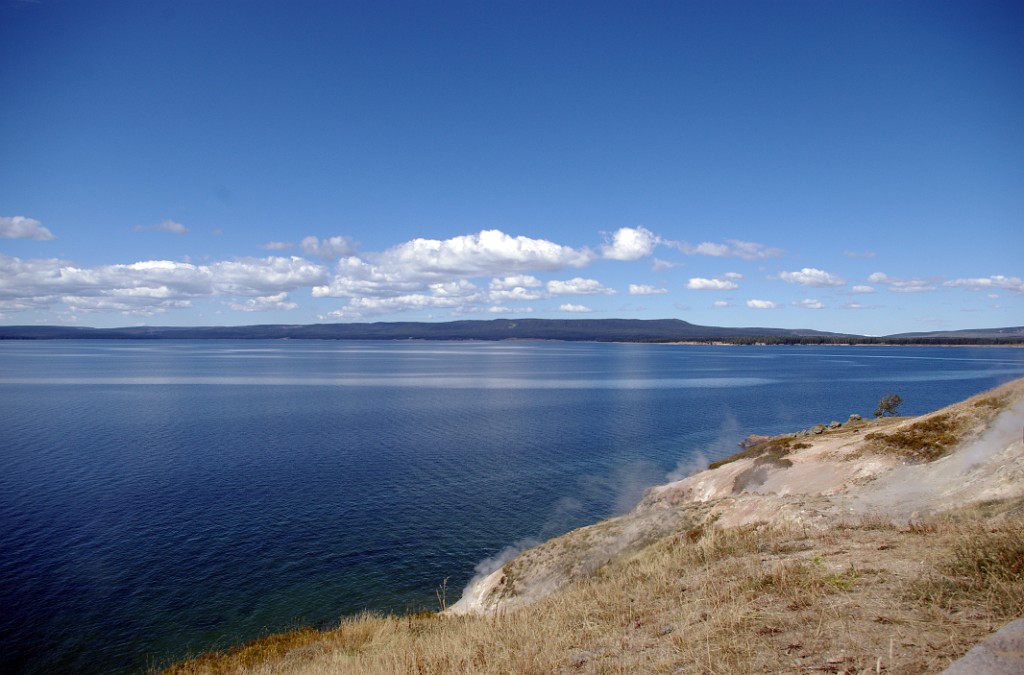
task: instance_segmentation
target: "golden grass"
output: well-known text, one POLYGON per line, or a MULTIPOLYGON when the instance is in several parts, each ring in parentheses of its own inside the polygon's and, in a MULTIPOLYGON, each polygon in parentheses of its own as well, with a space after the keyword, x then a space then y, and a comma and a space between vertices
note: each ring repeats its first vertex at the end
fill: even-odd
MULTIPOLYGON (((322 632, 305 629, 267 637, 234 649, 175 664, 165 672, 181 675, 208 673, 467 673, 482 674, 831 672, 836 673, 935 673, 1010 619, 1024 615, 1024 499, 980 502, 935 519, 897 528, 881 517, 844 522, 826 529, 776 525, 722 529, 710 524, 712 502, 681 505, 648 522, 640 537, 625 519, 612 519, 568 534, 527 552, 504 568, 507 577, 501 592, 515 599, 520 573, 559 579, 558 590, 535 602, 493 615, 454 616, 430 614, 399 616, 362 615, 343 619, 337 628, 322 632)), ((913 420, 880 420, 835 433, 856 434, 867 427, 867 449, 925 462, 945 454, 953 444, 979 431, 1011 402, 1024 397, 1024 378, 939 412, 913 420)), ((750 457, 761 463, 782 464, 795 445, 795 437, 776 437, 717 464, 750 457)))
POLYGON ((938 412, 922 416, 911 423, 898 425, 895 429, 876 431, 865 435, 866 444, 865 449, 871 452, 898 456, 913 462, 929 462, 944 457, 974 432, 983 428, 1014 400, 1020 397, 1024 380, 1017 380, 938 412))
POLYGON ((266 638, 236 650, 174 665, 170 673, 637 673, 863 672, 936 673, 1004 622, 1024 613, 1024 526, 1020 502, 999 506, 1000 518, 981 520, 975 511, 899 529, 879 520, 850 522, 826 531, 773 527, 678 529, 631 553, 616 557, 587 577, 532 605, 493 616, 362 616, 344 619, 338 628, 310 637, 311 630, 266 638))
POLYGON ((914 461, 932 461, 948 454, 958 444, 967 422, 950 414, 941 414, 924 419, 913 424, 888 433, 876 432, 868 434, 865 438, 871 443, 870 447, 873 451, 885 454, 893 454, 914 461))
POLYGON ((741 459, 754 458, 761 460, 767 457, 769 461, 777 462, 781 458, 795 450, 811 447, 808 443, 799 442, 796 437, 787 435, 769 438, 739 452, 709 464, 708 469, 712 470, 741 459))

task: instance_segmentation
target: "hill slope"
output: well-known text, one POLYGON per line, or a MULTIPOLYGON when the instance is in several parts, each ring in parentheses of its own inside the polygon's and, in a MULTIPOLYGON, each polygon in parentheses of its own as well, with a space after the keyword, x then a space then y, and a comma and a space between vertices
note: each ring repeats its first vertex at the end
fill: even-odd
POLYGON ((518 339, 550 340, 633 341, 653 341, 753 337, 793 337, 836 336, 840 334, 804 329, 753 328, 734 328, 696 325, 677 319, 648 320, 608 319, 558 320, 554 319, 497 319, 486 321, 345 323, 298 325, 264 325, 225 327, 130 327, 103 329, 66 326, 0 326, 0 339, 329 339, 396 340, 413 339, 436 340, 495 340, 518 339))
POLYGON ((651 490, 632 513, 568 533, 528 551, 473 583, 457 606, 439 615, 354 617, 325 633, 305 629, 176 665, 170 672, 341 673, 869 672, 935 673, 1007 621, 1024 613, 1024 379, 952 406, 917 418, 849 422, 837 427, 772 438, 752 437, 747 449, 710 470, 651 490))

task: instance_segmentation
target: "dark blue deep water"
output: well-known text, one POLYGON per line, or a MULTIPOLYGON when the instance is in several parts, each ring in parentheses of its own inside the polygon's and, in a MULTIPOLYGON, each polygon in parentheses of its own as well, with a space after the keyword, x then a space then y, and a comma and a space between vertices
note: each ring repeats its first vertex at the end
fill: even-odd
POLYGON ((549 537, 630 507, 645 486, 655 484, 699 453, 711 460, 728 455, 748 433, 781 433, 871 412, 883 393, 900 393, 906 415, 935 409, 1024 374, 1024 350, 973 348, 799 347, 715 347, 547 343, 57 341, 0 343, 0 672, 134 672, 194 653, 299 625, 328 626, 359 610, 437 609, 435 590, 447 577, 454 601, 477 563, 518 540, 549 537))

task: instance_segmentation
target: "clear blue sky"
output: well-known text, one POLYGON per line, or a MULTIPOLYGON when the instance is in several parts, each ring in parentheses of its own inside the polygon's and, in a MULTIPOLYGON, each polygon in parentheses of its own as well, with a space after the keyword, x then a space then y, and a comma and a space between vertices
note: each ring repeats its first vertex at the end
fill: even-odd
POLYGON ((710 325, 802 327, 867 334, 1024 324, 1024 8, 1021 2, 512 2, 377 2, 0 0, 0 323, 203 325, 514 317, 563 318, 675 318, 710 325))

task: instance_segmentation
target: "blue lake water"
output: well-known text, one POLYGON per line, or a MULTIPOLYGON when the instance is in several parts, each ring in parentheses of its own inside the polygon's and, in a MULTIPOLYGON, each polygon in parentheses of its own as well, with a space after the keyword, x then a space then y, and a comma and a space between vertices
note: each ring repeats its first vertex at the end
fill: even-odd
POLYGON ((518 540, 546 538, 629 508, 644 490, 699 456, 712 460, 731 454, 748 433, 781 433, 873 411, 883 393, 901 394, 906 415, 926 412, 1024 375, 1024 349, 896 347, 735 347, 551 343, 492 343, 233 341, 54 341, 0 343, 0 672, 137 672, 149 666, 299 625, 328 626, 359 610, 399 611, 437 608, 436 589, 447 578, 453 602, 479 562, 518 540))

